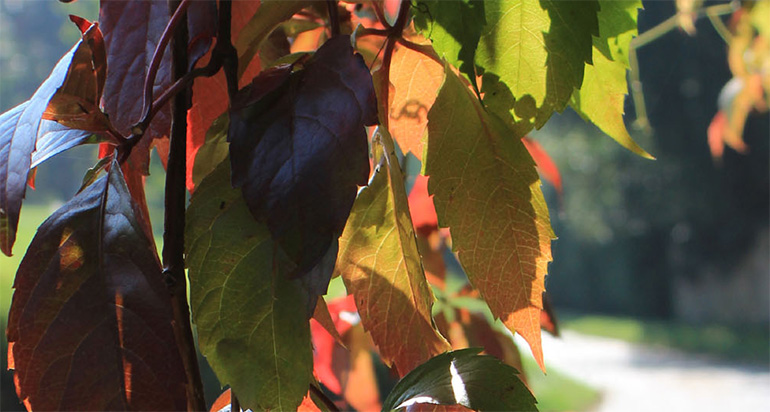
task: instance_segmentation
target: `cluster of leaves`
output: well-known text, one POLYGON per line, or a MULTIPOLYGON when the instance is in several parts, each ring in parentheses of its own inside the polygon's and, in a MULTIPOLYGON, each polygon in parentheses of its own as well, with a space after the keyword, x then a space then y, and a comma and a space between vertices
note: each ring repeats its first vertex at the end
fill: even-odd
POLYGON ((622 121, 629 42, 636 32, 637 1, 376 1, 359 4, 309 1, 101 1, 98 24, 73 17, 83 36, 31 98, 0 117, 0 247, 11 254, 24 193, 39 163, 75 145, 100 142, 102 159, 86 176, 82 190, 42 224, 17 273, 8 329, 9 357, 19 396, 29 409, 202 409, 181 261, 189 268, 190 305, 200 347, 223 385, 230 386, 243 407, 256 410, 330 407, 317 382, 352 405, 394 408, 429 403, 480 409, 534 409, 534 399, 515 375, 518 353, 508 337, 466 306, 482 301, 507 330, 524 336, 542 369, 541 324, 554 328, 552 316, 543 313, 544 282, 554 238, 533 155, 546 175, 555 170, 527 133, 569 106, 635 153, 650 156, 632 141, 622 121), (143 184, 153 146, 167 168, 165 240, 162 266, 151 235, 143 184), (402 380, 385 400, 344 397, 360 368, 371 348, 402 380), (350 296, 346 310, 329 311, 323 296, 332 277, 341 277, 350 296), (339 320, 353 316, 359 328, 343 367, 331 355, 345 343, 339 320), (452 287, 443 264, 448 245, 459 261, 469 284, 452 287), (421 176, 408 196, 402 153, 421 161, 421 176), (472 350, 448 351, 478 344, 507 364, 472 350), (192 194, 187 210, 178 200, 185 188, 192 194), (322 326, 311 331, 311 316, 322 326))

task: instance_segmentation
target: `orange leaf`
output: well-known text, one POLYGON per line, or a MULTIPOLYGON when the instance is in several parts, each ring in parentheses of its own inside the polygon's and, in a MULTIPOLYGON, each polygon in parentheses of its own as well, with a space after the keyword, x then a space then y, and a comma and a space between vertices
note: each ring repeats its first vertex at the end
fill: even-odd
MULTIPOLYGON (((195 80, 192 89, 192 104, 187 114, 187 172, 186 183, 188 190, 193 191, 195 187, 193 180, 193 169, 197 153, 205 141, 206 133, 216 118, 223 114, 228 108, 227 84, 225 74, 221 71, 212 77, 200 77, 195 80)), ((259 2, 253 1, 237 1, 232 4, 232 12, 231 35, 234 42, 237 38, 240 32, 255 13, 259 6, 259 2)), ((251 82, 252 78, 258 74, 261 69, 259 59, 253 59, 238 83, 242 87, 251 82)), ((197 67, 204 67, 209 61, 211 57, 211 50, 197 62, 197 67)))
MULTIPOLYGON (((443 79, 443 69, 442 65, 418 52, 404 47, 397 47, 393 54, 390 73, 390 81, 393 86, 393 92, 389 94, 390 98, 389 123, 389 131, 405 153, 409 151, 419 159, 423 157, 423 136, 426 132, 428 119, 427 115, 435 100, 443 79)), ((423 44, 430 44, 420 37, 415 37, 414 41, 423 44)))
POLYGON ((224 409, 224 408, 228 408, 231 404, 231 389, 228 388, 215 400, 210 409, 210 412, 218 412, 224 409))
POLYGON ((302 402, 299 406, 297 410, 299 412, 321 412, 321 409, 319 409, 308 394, 304 396, 302 402))
POLYGON ((708 142, 711 154, 714 159, 719 159, 723 156, 724 150, 724 136, 727 125, 727 117, 724 112, 725 111, 720 110, 715 115, 709 125, 707 130, 708 142))
POLYGON ((562 193, 562 182, 559 170, 556 165, 540 143, 526 136, 521 139, 522 141, 535 162, 538 170, 542 178, 552 184, 558 193, 562 193))
POLYGON ((507 328, 518 333, 529 343, 536 361, 544 371, 541 337, 540 315, 548 263, 551 259, 551 241, 554 237, 534 162, 520 141, 510 139, 510 129, 484 109, 476 97, 451 70, 447 69, 445 81, 429 114, 429 138, 425 161, 425 174, 430 177, 428 190, 433 196, 440 227, 450 227, 453 247, 471 283, 481 294, 494 316, 500 318, 507 328))

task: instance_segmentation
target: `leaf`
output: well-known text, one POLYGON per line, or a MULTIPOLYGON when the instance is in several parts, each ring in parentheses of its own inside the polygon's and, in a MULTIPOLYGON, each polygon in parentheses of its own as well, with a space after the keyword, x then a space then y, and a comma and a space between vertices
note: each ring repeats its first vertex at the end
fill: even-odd
POLYGON ((432 198, 428 192, 428 178, 421 175, 417 175, 408 197, 409 208, 412 219, 413 225, 417 232, 426 237, 434 231, 438 230, 438 218, 436 214, 434 203, 432 198))
MULTIPOLYGON (((394 93, 390 93, 391 98, 388 125, 390 133, 404 152, 408 151, 415 155, 418 159, 422 159, 423 151, 422 139, 427 130, 427 114, 432 106, 443 79, 443 66, 420 53, 404 47, 397 47, 394 52, 391 63, 390 80, 394 87, 394 93)), ((448 5, 453 5, 458 2, 441 2, 448 5)))
MULTIPOLYGON (((423 271, 411 221, 400 168, 392 148, 384 150, 386 158, 377 168, 367 187, 360 191, 340 241, 340 254, 337 261, 337 270, 342 277, 349 293, 354 295, 363 326, 371 334, 384 362, 389 365, 394 365, 401 376, 432 357, 449 349, 449 345, 435 328, 431 315, 431 309, 434 298, 423 271)), ((383 148, 374 152, 383 154, 383 148)), ((389 135, 381 139, 390 139, 389 135)))
MULTIPOLYGON (((200 77, 195 79, 192 89, 192 103, 187 115, 187 160, 186 187, 192 192, 195 187, 206 174, 215 168, 224 156, 208 157, 213 153, 207 152, 202 159, 198 159, 198 152, 213 135, 227 132, 227 122, 218 124, 217 119, 223 119, 227 117, 223 115, 228 109, 228 99, 225 72, 221 71, 211 77, 200 77)), ((237 1, 232 3, 231 38, 237 40, 243 28, 259 7, 259 3, 255 1, 237 1)), ((253 63, 248 66, 246 73, 241 77, 239 85, 242 87, 247 85, 253 77, 257 75, 261 69, 258 59, 254 59, 253 63)), ((198 67, 203 67, 209 62, 211 55, 210 51, 199 60, 198 67)), ((222 147, 217 147, 216 152, 222 147)))
POLYGON ((552 159, 540 144, 535 140, 525 136, 522 140, 522 142, 535 162, 538 170, 544 180, 552 184, 558 193, 562 194, 562 183, 560 173, 557 166, 552 159))
POLYGON ((250 21, 244 26, 242 35, 233 43, 238 51, 239 65, 239 77, 243 77, 248 66, 257 53, 262 42, 279 24, 289 19, 303 8, 309 5, 312 2, 305 0, 286 1, 282 0, 263 0, 259 8, 250 21))
POLYGON ((580 90, 575 91, 570 102, 571 107, 587 121, 592 123, 629 150, 643 157, 653 159, 653 157, 638 145, 630 136, 623 121, 625 97, 628 89, 626 81, 626 72, 629 67, 628 54, 630 41, 637 33, 636 23, 637 9, 642 6, 640 1, 624 1, 600 0, 601 9, 599 13, 600 37, 593 37, 593 51, 592 64, 585 66, 584 80, 580 90))
MULTIPOLYGON (((419 2, 415 10, 414 26, 425 36, 430 38, 437 53, 459 69, 472 82, 476 80, 475 60, 476 50, 481 36, 481 32, 485 24, 485 9, 487 2, 465 0, 448 2, 438 0, 419 2)), ((419 157, 422 153, 414 154, 419 157)))
POLYGON ((550 242, 554 237, 534 163, 521 142, 514 137, 503 122, 487 113, 455 74, 447 67, 445 82, 429 114, 429 129, 424 174, 429 176, 428 190, 432 194, 440 227, 450 227, 453 246, 472 285, 479 291, 494 315, 502 319, 507 328, 520 334, 529 342, 536 360, 543 367, 539 320, 547 265, 551 258, 550 242))
POLYGON ((137 205, 132 202, 117 162, 113 162, 110 171, 74 197, 41 225, 17 271, 8 325, 9 365, 14 370, 18 396, 30 410, 181 410, 186 408, 185 376, 171 326, 172 310, 153 243, 145 235, 136 217, 137 205))
POLYGON ((478 355, 481 349, 474 348, 454 351, 439 355, 420 366, 399 381, 384 402, 383 411, 393 410, 417 403, 429 403, 441 405, 453 405, 458 404, 477 411, 525 411, 536 410, 536 400, 517 376, 517 370, 502 363, 492 356, 478 355))
POLYGON ((563 112, 575 88, 580 88, 583 81, 583 64, 591 62, 592 34, 599 34, 597 15, 600 4, 596 1, 523 0, 485 3, 486 26, 482 34, 477 53, 477 64, 484 75, 484 84, 491 83, 490 78, 499 79, 498 88, 509 89, 515 102, 514 115, 538 128, 542 127, 554 111, 563 112))
MULTIPOLYGON (((337 371, 349 369, 349 352, 343 344, 341 335, 346 335, 351 328, 360 322, 352 295, 347 296, 335 299, 329 304, 328 313, 330 321, 315 321, 319 318, 315 316, 310 323, 313 346, 314 368, 314 373, 321 383, 332 392, 338 395, 342 395, 341 374, 337 371), (339 361, 340 357, 345 358, 344 362, 339 361), (327 322, 333 322, 329 326, 327 322)), ((321 306, 320 304, 316 308, 317 312, 321 306)))
MULTIPOLYGON (((217 33, 218 17, 217 3, 216 0, 200 0, 192 2, 187 10, 188 42, 188 55, 189 69, 193 68, 199 59, 209 52, 217 33)), ((236 20, 241 10, 237 9, 237 4, 233 14, 236 20)), ((231 32, 233 22, 231 20, 231 32)), ((235 2, 238 3, 246 3, 244 2, 235 2)))
POLYGON ((74 59, 88 53, 89 45, 82 38, 56 65, 49 76, 40 86, 29 100, 0 115, 0 248, 6 255, 11 256, 13 244, 15 240, 22 200, 25 194, 27 178, 33 161, 32 154, 35 150, 37 141, 41 141, 41 153, 35 157, 35 165, 60 152, 84 142, 91 134, 87 132, 75 132, 41 119, 48 106, 51 99, 63 84, 75 82, 78 77, 93 74, 90 65, 82 70, 71 70, 71 63, 83 63, 74 59))
POLYGON ((341 234, 354 200, 357 187, 365 184, 369 170, 365 125, 375 125, 377 116, 371 76, 360 55, 354 53, 348 36, 338 36, 327 41, 307 62, 304 69, 290 74, 288 65, 269 70, 256 78, 251 86, 241 92, 230 117, 229 140, 234 187, 240 187, 254 217, 267 224, 273 237, 298 266, 295 276, 305 274, 320 261, 334 240, 341 234))
POLYGON ((243 408, 255 410, 279 409, 295 410, 306 393, 312 377, 312 360, 307 313, 296 308, 305 298, 301 285, 287 276, 293 265, 282 254, 265 226, 253 220, 239 190, 230 188, 229 162, 225 161, 202 181, 192 197, 187 216, 186 241, 190 282, 190 304, 193 318, 197 326, 200 349, 223 385, 230 385, 237 394, 243 408))
POLYGON ((70 16, 71 20, 80 27, 82 34, 81 46, 75 50, 64 81, 51 98, 45 111, 41 117, 46 120, 52 120, 71 128, 96 132, 108 131, 112 128, 109 120, 99 108, 100 101, 107 71, 105 46, 103 36, 97 25, 76 16, 70 16))

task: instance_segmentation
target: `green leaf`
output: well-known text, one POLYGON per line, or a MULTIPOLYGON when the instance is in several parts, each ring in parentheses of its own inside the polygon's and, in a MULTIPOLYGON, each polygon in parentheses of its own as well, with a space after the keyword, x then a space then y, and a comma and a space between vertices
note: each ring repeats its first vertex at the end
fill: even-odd
POLYGON ((625 96, 627 92, 626 71, 629 67, 628 54, 630 41, 637 33, 637 10, 642 7, 641 1, 624 1, 600 0, 601 10, 599 14, 600 36, 593 39, 593 65, 585 65, 585 73, 582 87, 575 91, 570 102, 571 107, 587 121, 591 122, 627 149, 641 156, 652 159, 653 157, 638 145, 629 135, 623 120, 625 96))
POLYGON ((543 366, 539 323, 547 264, 551 259, 551 240, 554 236, 551 229, 547 206, 544 200, 534 162, 521 142, 501 120, 487 113, 476 98, 453 71, 447 67, 445 82, 428 116, 428 141, 424 173, 430 176, 428 188, 434 199, 439 225, 450 228, 454 248, 473 286, 477 288, 495 316, 501 319, 507 328, 520 334, 528 341, 537 360, 543 366))
POLYGON ((514 368, 504 364, 494 357, 486 355, 478 355, 480 348, 469 348, 446 353, 437 356, 415 369, 398 382, 384 402, 382 411, 388 411, 408 406, 417 403, 427 403, 443 405, 452 405, 459 404, 476 411, 530 411, 537 410, 535 398, 520 379, 516 376, 519 372, 514 368))
POLYGON ((294 0, 290 1, 280 0, 263 0, 253 17, 242 30, 235 43, 235 46, 238 51, 239 68, 238 73, 239 77, 243 74, 258 51, 261 44, 274 29, 283 22, 289 19, 303 8, 311 3, 309 0, 294 0))
MULTIPOLYGON (((497 88, 508 89, 516 103, 514 121, 522 120, 538 128, 542 127, 554 111, 563 111, 574 89, 579 87, 583 81, 583 64, 591 61, 592 34, 598 34, 597 12, 599 8, 597 1, 520 0, 485 2, 486 27, 482 33, 476 56, 476 63, 483 78, 484 90, 495 91, 485 86, 488 81, 496 83, 497 88)), ((494 104, 494 99, 484 103, 494 104)))
POLYGON ((402 173, 399 166, 391 138, 385 129, 381 129, 373 144, 376 159, 382 159, 368 185, 358 194, 343 234, 340 239, 340 252, 337 262, 337 271, 342 277, 349 293, 353 294, 364 328, 371 333, 374 343, 378 346, 382 359, 389 364, 394 364, 399 374, 404 375, 433 356, 451 349, 448 343, 435 328, 431 314, 434 298, 424 274, 409 211, 402 173))
POLYGON ((225 159, 197 188, 189 206, 186 232, 192 316, 197 326, 200 349, 218 376, 222 385, 231 385, 244 409, 261 410, 296 410, 307 390, 312 378, 312 357, 309 330, 301 287, 296 280, 290 280, 286 274, 294 267, 273 242, 266 227, 254 221, 238 189, 233 189, 230 184, 229 160, 225 159))
POLYGON ((425 36, 431 39, 434 48, 439 55, 443 57, 467 76, 471 83, 475 85, 476 74, 474 64, 476 49, 481 35, 481 31, 485 24, 484 7, 484 2, 468 0, 454 1, 433 0, 418 3, 417 7, 413 9, 415 14, 414 21, 415 27, 425 36))

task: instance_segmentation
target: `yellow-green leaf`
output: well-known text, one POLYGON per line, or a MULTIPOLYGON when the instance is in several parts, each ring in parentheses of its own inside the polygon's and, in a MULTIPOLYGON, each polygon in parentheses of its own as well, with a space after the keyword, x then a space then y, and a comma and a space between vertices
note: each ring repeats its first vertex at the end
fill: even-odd
POLYGON ((540 315, 547 265, 551 258, 551 241, 554 237, 534 162, 519 139, 513 138, 511 130, 499 119, 487 113, 476 98, 453 71, 447 67, 446 79, 428 116, 429 128, 424 173, 429 176, 429 191, 433 196, 440 227, 450 227, 453 245, 472 285, 479 291, 496 317, 500 318, 509 329, 518 333, 528 341, 537 361, 543 366, 540 332, 540 315))
POLYGON ((637 33, 636 24, 637 10, 642 6, 640 1, 627 1, 601 0, 601 10, 599 14, 600 36, 593 39, 593 65, 586 64, 582 87, 574 92, 570 104, 585 120, 594 124, 624 147, 641 156, 652 159, 653 157, 638 145, 629 134, 623 120, 625 96, 627 92, 626 71, 629 66, 628 61, 629 43, 637 33))
POLYGON ((312 357, 308 324, 302 289, 297 280, 290 280, 287 275, 293 266, 273 242, 267 228, 253 219, 239 190, 230 186, 230 161, 226 159, 204 179, 193 195, 188 212, 186 232, 190 285, 190 300, 193 318, 197 326, 200 349, 217 375, 222 385, 231 385, 245 410, 296 410, 307 390, 312 378, 312 357))
MULTIPOLYGON (((410 216, 402 176, 389 135, 384 135, 381 139, 388 140, 385 158, 377 167, 368 185, 359 192, 340 241, 340 249, 336 271, 342 276, 349 293, 353 294, 364 328, 369 331, 385 362, 394 365, 401 376, 434 356, 450 350, 448 343, 435 328, 431 315, 431 310, 434 298, 425 277, 410 216)), ((384 149, 375 141, 375 159, 380 159, 384 149)))

